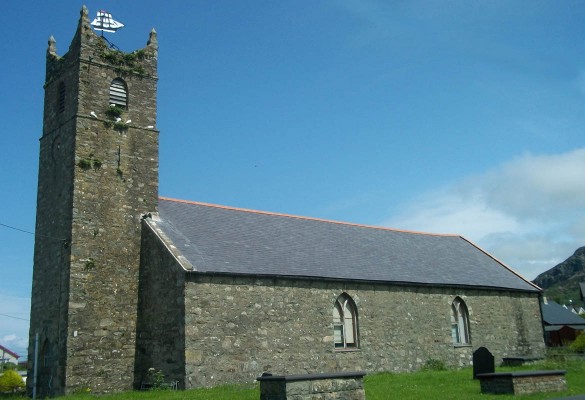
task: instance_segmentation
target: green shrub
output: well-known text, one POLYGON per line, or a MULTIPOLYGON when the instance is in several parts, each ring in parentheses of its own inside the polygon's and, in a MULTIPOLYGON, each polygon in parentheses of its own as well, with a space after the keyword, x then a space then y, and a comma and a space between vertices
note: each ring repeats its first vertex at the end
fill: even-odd
POLYGON ((126 111, 123 107, 116 105, 111 105, 106 109, 105 113, 107 116, 113 119, 121 117, 122 114, 126 111))
POLYGON ((585 334, 581 333, 570 345, 569 347, 572 351, 577 352, 581 352, 579 353, 585 352, 585 334))
POLYGON ((118 50, 108 48, 108 45, 104 41, 98 42, 98 47, 100 51, 99 55, 101 59, 113 65, 118 73, 130 73, 132 72, 140 74, 144 74, 145 72, 144 67, 138 62, 146 59, 146 54, 144 50, 138 50, 131 53, 124 53, 118 50))
POLYGON ((75 395, 82 396, 87 396, 91 394, 91 388, 87 387, 81 387, 83 388, 76 389, 74 392, 75 395))
POLYGON ((0 364, 0 372, 3 372, 1 371, 11 369, 15 370, 17 369, 17 365, 11 362, 6 362, 2 364, 0 364))
POLYGON ((83 170, 87 170, 91 168, 91 161, 87 159, 80 159, 77 164, 77 166, 83 170))
POLYGON ((95 260, 94 260, 91 258, 90 258, 85 261, 84 269, 87 271, 90 271, 94 269, 96 266, 95 260))
POLYGON ((15 370, 9 369, 4 372, 4 374, 0 376, 0 392, 16 392, 24 389, 25 385, 23 380, 19 374, 15 370))
POLYGON ((148 372, 147 373, 147 379, 152 386, 152 390, 160 390, 165 388, 165 376, 161 370, 157 370, 153 368, 149 368, 148 372))
POLYGON ((443 371, 447 369, 445 365, 442 361, 434 359, 428 359, 425 363, 421 369, 421 370, 428 371, 443 371))
POLYGON ((128 125, 123 122, 115 122, 113 126, 116 131, 123 132, 128 130, 128 125))

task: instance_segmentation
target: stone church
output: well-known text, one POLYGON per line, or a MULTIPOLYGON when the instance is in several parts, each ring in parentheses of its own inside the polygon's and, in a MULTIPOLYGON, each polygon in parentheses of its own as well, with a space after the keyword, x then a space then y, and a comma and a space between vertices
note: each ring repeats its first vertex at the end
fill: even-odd
POLYGON ((451 367, 469 367, 473 350, 485 345, 499 361, 504 356, 541 356, 545 350, 539 302, 540 289, 461 236, 418 233, 158 197, 158 132, 156 118, 158 36, 153 29, 145 47, 127 54, 110 48, 92 29, 84 6, 75 35, 66 54, 59 56, 52 36, 47 49, 43 130, 40 145, 36 231, 31 314, 28 385, 42 398, 88 388, 99 393, 140 388, 150 368, 162 371, 166 380, 186 389, 235 382, 251 382, 264 372, 297 374, 342 371, 414 371, 430 360, 439 360, 451 367))

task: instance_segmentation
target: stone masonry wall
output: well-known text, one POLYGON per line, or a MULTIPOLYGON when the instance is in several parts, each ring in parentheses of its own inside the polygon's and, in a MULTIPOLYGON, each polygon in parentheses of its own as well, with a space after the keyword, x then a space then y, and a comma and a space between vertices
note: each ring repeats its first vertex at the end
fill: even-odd
POLYGON ((510 356, 543 356, 544 348, 538 294, 499 290, 382 284, 298 279, 285 279, 201 274, 179 265, 180 256, 161 232, 153 221, 145 224, 142 247, 141 299, 147 295, 150 300, 141 302, 139 336, 139 350, 145 353, 137 364, 144 372, 150 367, 163 370, 168 380, 179 380, 183 389, 237 382, 252 382, 265 371, 278 375, 363 371, 369 373, 381 371, 414 371, 431 359, 441 360, 450 367, 465 367, 471 365, 473 350, 483 346, 494 354, 497 363, 510 356), (357 305, 359 349, 334 349, 332 315, 336 297, 345 292, 352 297, 357 305), (452 342, 450 316, 451 303, 457 295, 464 300, 469 310, 471 345, 455 346, 452 342))
POLYGON ((88 20, 82 19, 80 80, 72 225, 71 273, 66 382, 67 392, 88 387, 94 392, 106 392, 132 389, 133 385, 140 249, 141 215, 156 210, 158 195, 158 132, 153 128, 156 116, 156 47, 148 46, 144 49, 145 59, 135 65, 142 68, 143 73, 136 73, 137 69, 121 69, 102 54, 107 51, 102 40, 87 26, 88 20), (121 117, 123 121, 132 120, 122 128, 116 127, 106 113, 109 107, 109 86, 114 78, 121 78, 127 83, 128 109, 121 117), (90 169, 79 165, 84 161, 91 163, 90 169), (93 111, 97 118, 91 116, 93 111))
POLYGON ((36 331, 47 332, 46 338, 55 348, 39 382, 39 393, 56 395, 88 387, 94 392, 118 391, 132 388, 134 367, 141 214, 156 210, 158 198, 158 132, 155 128, 156 122, 157 45, 156 34, 152 32, 146 47, 130 54, 112 51, 90 27, 88 13, 84 6, 77 31, 67 54, 58 57, 54 40, 50 40, 47 56, 44 129, 41 147, 37 217, 39 232, 67 239, 67 250, 59 252, 49 239, 36 237, 31 322, 31 335, 36 331), (106 113, 109 109, 109 86, 114 78, 121 78, 126 82, 128 97, 127 109, 121 117, 123 121, 132 120, 123 126, 117 125, 106 113), (65 95, 63 103, 61 94, 63 87, 65 95))
MULTIPOLYGON (((72 193, 72 170, 71 166, 74 162, 74 154, 72 150, 74 142, 74 136, 64 134, 74 123, 70 121, 63 126, 62 131, 56 131, 46 135, 40 140, 39 177, 37 201, 37 214, 31 306, 31 320, 29 334, 29 343, 28 360, 35 360, 35 335, 39 335, 39 367, 37 373, 40 386, 39 396, 47 396, 54 393, 48 389, 61 390, 64 384, 64 373, 67 324, 66 313, 68 305, 69 281, 70 237, 72 193)), ((26 382, 32 392, 32 378, 26 382)), ((32 363, 28 363, 31 367, 28 373, 32 376, 32 363)))
POLYGON ((565 376, 565 371, 524 371, 520 372, 502 373, 484 374, 488 376, 479 375, 481 388, 481 392, 487 394, 509 394, 524 395, 534 393, 555 392, 567 390, 567 384, 565 376))
POLYGON ((234 381, 249 382, 266 371, 278 374, 322 373, 340 371, 410 371, 418 369, 429 359, 441 360, 451 367, 470 366, 474 348, 488 347, 499 363, 503 357, 518 354, 543 356, 544 346, 537 294, 503 291, 493 291, 462 288, 441 288, 280 279, 216 276, 188 273, 185 291, 185 354, 187 387, 208 386, 234 381), (333 343, 332 310, 336 299, 343 292, 349 294, 357 304, 359 350, 335 350, 333 343), (471 346, 454 346, 451 339, 450 306, 455 296, 460 296, 466 303, 469 310, 471 338, 471 346))
POLYGON ((143 222, 141 252, 136 352, 134 383, 135 388, 140 388, 143 383, 147 383, 147 373, 150 368, 162 371, 165 376, 167 382, 179 381, 179 388, 184 388, 185 368, 185 361, 184 334, 185 330, 184 311, 184 287, 185 271, 178 266, 176 261, 166 249, 163 243, 153 231, 148 227, 147 222, 143 222))
MULTIPOLYGON (((73 179, 75 159, 77 98, 79 65, 72 53, 58 58, 55 53, 55 43, 51 37, 47 53, 47 69, 45 85, 45 98, 42 136, 40 142, 34 258, 28 360, 35 360, 35 336, 39 335, 38 392, 39 397, 49 396, 64 391, 65 377, 67 325, 67 311, 68 307, 73 191, 73 179), (65 86, 63 109, 60 108, 60 84, 65 86)), ((29 379, 26 383, 31 394, 33 380, 29 379)), ((28 372, 29 376, 33 376, 32 361, 28 372)))
POLYGON ((365 393, 362 379, 325 379, 323 380, 300 381, 290 382, 286 384, 286 400, 292 400, 365 400, 365 393))
POLYGON ((564 375, 555 375, 551 376, 516 377, 513 378, 514 394, 524 395, 525 394, 549 392, 555 392, 567 390, 567 383, 564 375))
POLYGON ((339 376, 335 377, 329 376, 326 377, 314 375, 304 375, 291 377, 283 376, 257 378, 260 382, 260 400, 365 400, 365 393, 363 385, 363 376, 339 376))

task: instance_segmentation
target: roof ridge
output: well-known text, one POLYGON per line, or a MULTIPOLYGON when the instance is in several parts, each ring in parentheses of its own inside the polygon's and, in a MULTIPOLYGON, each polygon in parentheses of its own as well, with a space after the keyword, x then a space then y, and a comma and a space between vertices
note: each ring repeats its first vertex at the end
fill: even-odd
POLYGON ((404 233, 420 235, 446 237, 458 237, 464 239, 460 234, 441 234, 407 230, 371 225, 323 219, 312 217, 281 213, 257 210, 235 207, 202 202, 178 199, 163 196, 159 196, 159 200, 163 200, 168 201, 187 204, 197 205, 222 209, 266 215, 276 216, 290 218, 321 222, 342 225, 365 228, 404 233))

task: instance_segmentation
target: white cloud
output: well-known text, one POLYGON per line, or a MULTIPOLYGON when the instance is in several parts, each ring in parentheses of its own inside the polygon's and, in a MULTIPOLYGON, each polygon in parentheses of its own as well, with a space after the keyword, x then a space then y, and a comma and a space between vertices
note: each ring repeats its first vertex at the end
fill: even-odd
POLYGON ((472 194, 468 196, 446 190, 429 193, 417 201, 400 215, 387 223, 396 227, 435 233, 456 233, 465 232, 469 238, 475 238, 483 236, 485 232, 500 231, 507 231, 515 229, 517 224, 514 220, 496 210, 487 208, 483 202, 472 194), (477 221, 483 221, 479 225, 477 221))
POLYGON ((492 207, 523 220, 528 219, 541 220, 545 218, 555 218, 565 216, 569 211, 572 215, 585 209, 585 147, 566 153, 558 155, 545 155, 535 156, 529 154, 506 164, 480 178, 480 189, 486 198, 486 202, 492 207))
POLYGON ((403 208, 394 218, 384 221, 384 225, 398 228, 441 233, 457 233, 473 241, 510 266, 530 279, 567 258, 576 248, 585 245, 585 147, 564 153, 555 155, 538 155, 526 154, 481 175, 468 177, 457 184, 428 193, 403 208))
POLYGON ((28 346, 28 337, 25 337, 14 334, 10 334, 2 337, 0 340, 3 345, 4 346, 9 349, 16 352, 21 358, 26 358, 26 354, 24 351, 28 346))

